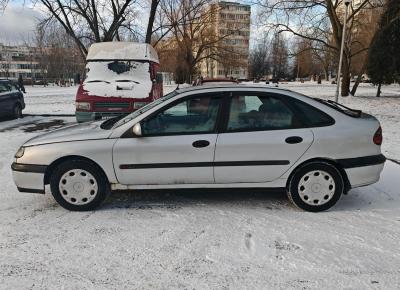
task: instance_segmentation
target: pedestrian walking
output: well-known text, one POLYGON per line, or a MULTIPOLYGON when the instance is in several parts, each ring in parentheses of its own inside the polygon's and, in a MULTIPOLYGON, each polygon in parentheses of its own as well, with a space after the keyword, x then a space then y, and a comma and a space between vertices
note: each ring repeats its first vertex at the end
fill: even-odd
POLYGON ((23 93, 26 93, 25 88, 23 82, 23 80, 22 75, 19 75, 18 80, 18 86, 23 93))

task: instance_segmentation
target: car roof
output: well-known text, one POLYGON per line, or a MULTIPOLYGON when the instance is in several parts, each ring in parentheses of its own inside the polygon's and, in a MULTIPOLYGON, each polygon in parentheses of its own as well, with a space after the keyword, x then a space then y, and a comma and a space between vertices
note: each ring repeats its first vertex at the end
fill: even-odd
POLYGON ((265 91, 288 92, 292 92, 291 90, 279 88, 279 87, 270 86, 253 84, 217 84, 213 86, 193 86, 181 88, 179 88, 175 91, 180 94, 180 93, 193 92, 205 90, 209 91, 212 90, 220 91, 241 90, 249 90, 253 91, 256 90, 265 91))

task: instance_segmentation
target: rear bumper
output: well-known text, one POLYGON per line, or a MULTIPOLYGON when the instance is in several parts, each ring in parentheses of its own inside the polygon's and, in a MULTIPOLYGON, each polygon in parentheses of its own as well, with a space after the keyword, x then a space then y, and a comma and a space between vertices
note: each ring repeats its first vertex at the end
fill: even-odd
POLYGON ((21 192, 42 193, 43 194, 45 193, 44 186, 44 179, 46 168, 46 166, 40 165, 21 164, 17 163, 13 163, 11 167, 12 171, 13 178, 18 190, 21 192))
POLYGON ((380 175, 383 169, 386 158, 381 154, 379 155, 369 156, 356 158, 344 159, 338 160, 339 164, 343 167, 347 175, 351 188, 369 185, 375 183, 380 180, 380 175))

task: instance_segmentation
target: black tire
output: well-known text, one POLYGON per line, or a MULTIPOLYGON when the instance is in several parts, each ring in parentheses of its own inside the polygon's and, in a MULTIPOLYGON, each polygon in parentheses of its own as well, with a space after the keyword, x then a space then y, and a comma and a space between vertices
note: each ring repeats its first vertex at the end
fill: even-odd
POLYGON ((68 160, 58 165, 54 170, 50 178, 50 184, 51 192, 55 200, 64 208, 73 211, 88 211, 93 210, 100 206, 102 202, 106 199, 110 192, 110 188, 109 183, 107 178, 101 169, 95 164, 89 161, 83 160, 68 160), (89 202, 85 204, 78 205, 66 200, 60 191, 60 185, 61 179, 65 174, 72 170, 83 170, 89 173, 94 177, 97 187, 97 191, 93 199, 89 202))
MULTIPOLYGON (((344 184, 344 180, 339 170, 334 166, 328 163, 324 162, 311 162, 303 165, 295 170, 290 179, 287 185, 287 194, 290 201, 297 207, 303 210, 313 212, 317 212, 324 211, 330 208, 335 205, 340 198, 345 188, 344 184), (332 190, 332 194, 326 202, 322 204, 308 204, 312 202, 311 200, 304 201, 307 196, 306 195, 300 196, 299 187, 302 191, 300 183, 302 179, 307 177, 304 177, 314 171, 324 172, 329 174, 334 183, 334 190, 332 190)), ((324 195, 325 193, 314 191, 320 194, 324 195)), ((320 189, 320 186, 316 187, 320 189)), ((323 200, 318 202, 324 202, 323 200)))
POLYGON ((13 111, 13 117, 16 119, 22 118, 22 109, 21 105, 17 104, 15 106, 14 104, 13 111))

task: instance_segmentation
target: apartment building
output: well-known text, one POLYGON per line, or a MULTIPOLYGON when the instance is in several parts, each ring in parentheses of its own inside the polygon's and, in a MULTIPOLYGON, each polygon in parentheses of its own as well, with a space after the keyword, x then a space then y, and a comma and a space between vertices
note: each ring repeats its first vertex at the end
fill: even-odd
POLYGON ((248 79, 248 73, 249 44, 250 32, 250 22, 251 10, 249 5, 232 2, 221 1, 210 5, 210 13, 214 13, 214 20, 210 25, 214 26, 216 36, 220 39, 219 56, 212 58, 207 58, 202 61, 200 65, 200 72, 203 77, 216 78, 231 77, 237 79, 248 79))
POLYGON ((15 46, 5 45, 0 43, 0 78, 17 79, 21 74, 24 79, 40 79, 43 74, 43 70, 39 68, 38 55, 37 48, 25 46, 23 45, 19 46, 15 46))

